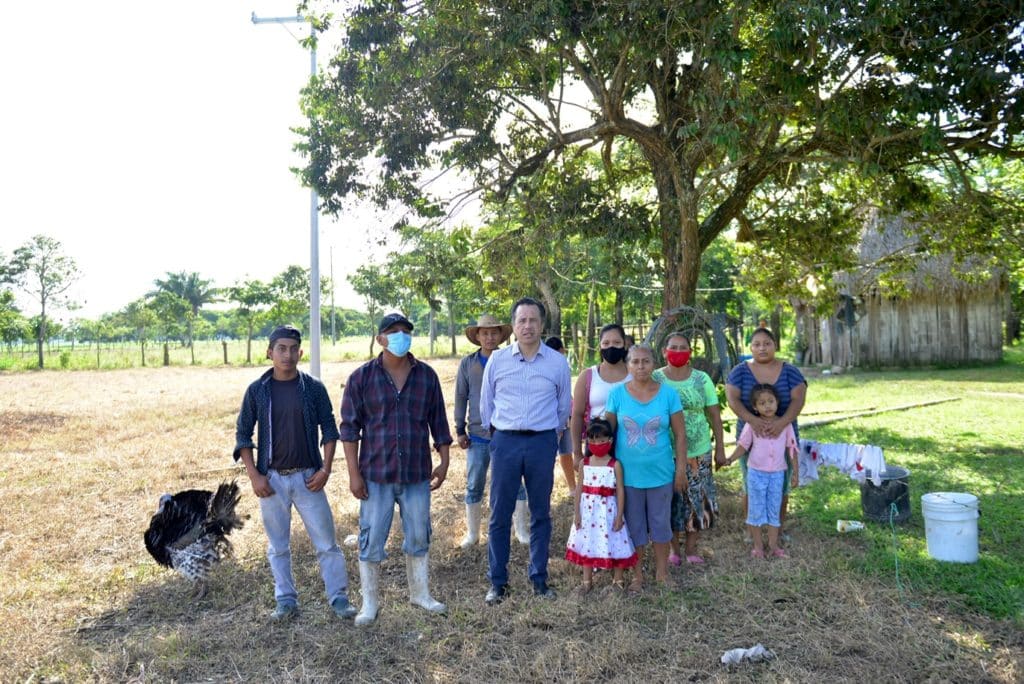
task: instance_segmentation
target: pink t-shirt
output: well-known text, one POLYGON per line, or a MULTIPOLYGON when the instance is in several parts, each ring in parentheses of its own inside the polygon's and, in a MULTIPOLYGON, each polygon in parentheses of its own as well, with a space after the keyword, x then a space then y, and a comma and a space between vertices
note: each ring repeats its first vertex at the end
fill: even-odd
POLYGON ((748 467, 764 472, 776 472, 786 470, 787 465, 786 454, 787 449, 797 450, 797 445, 793 431, 792 424, 787 425, 783 432, 774 438, 758 436, 753 431, 750 425, 746 423, 737 443, 748 451, 748 467))

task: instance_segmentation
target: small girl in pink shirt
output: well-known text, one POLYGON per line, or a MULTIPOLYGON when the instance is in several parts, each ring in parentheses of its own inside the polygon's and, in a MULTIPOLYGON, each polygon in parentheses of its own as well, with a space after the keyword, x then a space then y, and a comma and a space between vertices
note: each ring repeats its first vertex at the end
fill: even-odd
MULTIPOLYGON (((769 552, 773 557, 783 558, 788 555, 778 544, 783 486, 787 467, 786 460, 788 456, 792 465, 792 486, 796 487, 799 480, 798 448, 791 423, 777 437, 769 437, 756 434, 749 423, 743 428, 735 450, 727 461, 731 463, 749 452, 748 463, 747 492, 749 503, 746 523, 753 542, 751 557, 764 559, 765 553, 762 542, 761 527, 767 523, 769 552)), ((751 401, 755 414, 762 416, 775 416, 779 398, 772 384, 758 384, 751 389, 751 401)))

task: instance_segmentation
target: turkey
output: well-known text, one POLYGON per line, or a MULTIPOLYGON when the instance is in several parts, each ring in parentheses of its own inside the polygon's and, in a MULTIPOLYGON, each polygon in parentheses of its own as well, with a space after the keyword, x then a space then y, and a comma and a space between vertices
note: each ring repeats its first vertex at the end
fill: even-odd
POLYGON ((153 516, 144 537, 147 550, 159 564, 174 569, 195 584, 194 596, 198 598, 206 594, 205 578, 212 566, 231 551, 231 544, 227 537, 232 531, 243 526, 243 521, 234 511, 240 499, 239 488, 236 481, 221 483, 215 493, 205 490, 186 490, 173 495, 163 494, 160 499, 158 510, 153 516))

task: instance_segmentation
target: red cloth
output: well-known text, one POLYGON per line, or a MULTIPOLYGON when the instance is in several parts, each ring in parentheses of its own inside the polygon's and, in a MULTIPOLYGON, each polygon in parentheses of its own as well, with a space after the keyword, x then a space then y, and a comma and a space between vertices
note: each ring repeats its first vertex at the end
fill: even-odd
POLYGON ((635 551, 631 557, 614 559, 610 558, 590 558, 577 553, 571 550, 566 550, 566 559, 571 562, 578 565, 603 569, 626 568, 634 567, 638 561, 638 556, 635 551))

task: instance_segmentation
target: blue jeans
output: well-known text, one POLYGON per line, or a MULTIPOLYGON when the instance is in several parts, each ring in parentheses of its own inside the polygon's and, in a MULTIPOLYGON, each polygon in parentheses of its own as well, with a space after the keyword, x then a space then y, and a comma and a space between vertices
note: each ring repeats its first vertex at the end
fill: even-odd
MULTIPOLYGON (((465 504, 473 504, 481 502, 483 498, 487 472, 490 462, 489 444, 472 441, 466 452, 466 458, 467 482, 465 500, 465 504)), ((525 487, 521 485, 516 500, 527 500, 527 495, 525 487)))
POLYGON ((271 496, 259 499, 262 520, 268 539, 268 558, 275 584, 275 598, 278 602, 297 604, 297 593, 292 572, 290 546, 291 512, 293 506, 298 512, 317 554, 321 574, 329 603, 340 596, 346 596, 347 575, 344 557, 335 540, 335 528, 330 506, 324 491, 310 492, 304 481, 315 473, 315 468, 309 468, 289 475, 281 475, 272 468, 268 474, 270 485, 275 493, 271 496))
POLYGON ((430 480, 412 484, 396 484, 378 483, 366 480, 369 498, 360 502, 359 521, 359 561, 380 562, 386 557, 385 545, 390 532, 396 503, 399 508, 403 532, 403 553, 412 556, 423 556, 427 554, 432 533, 430 515, 430 480))
POLYGON ((752 526, 758 526, 766 524, 775 527, 781 527, 780 514, 783 491, 783 486, 788 471, 766 472, 749 467, 747 477, 748 511, 746 523, 752 526))
POLYGON ((517 493, 525 479, 530 515, 530 551, 529 578, 535 583, 546 582, 551 532, 550 501, 554 478, 553 470, 558 443, 556 432, 552 430, 528 435, 521 435, 496 431, 490 444, 491 460, 490 520, 488 546, 489 568, 488 576, 493 587, 508 584, 507 566, 510 553, 512 517, 516 505, 517 493))

